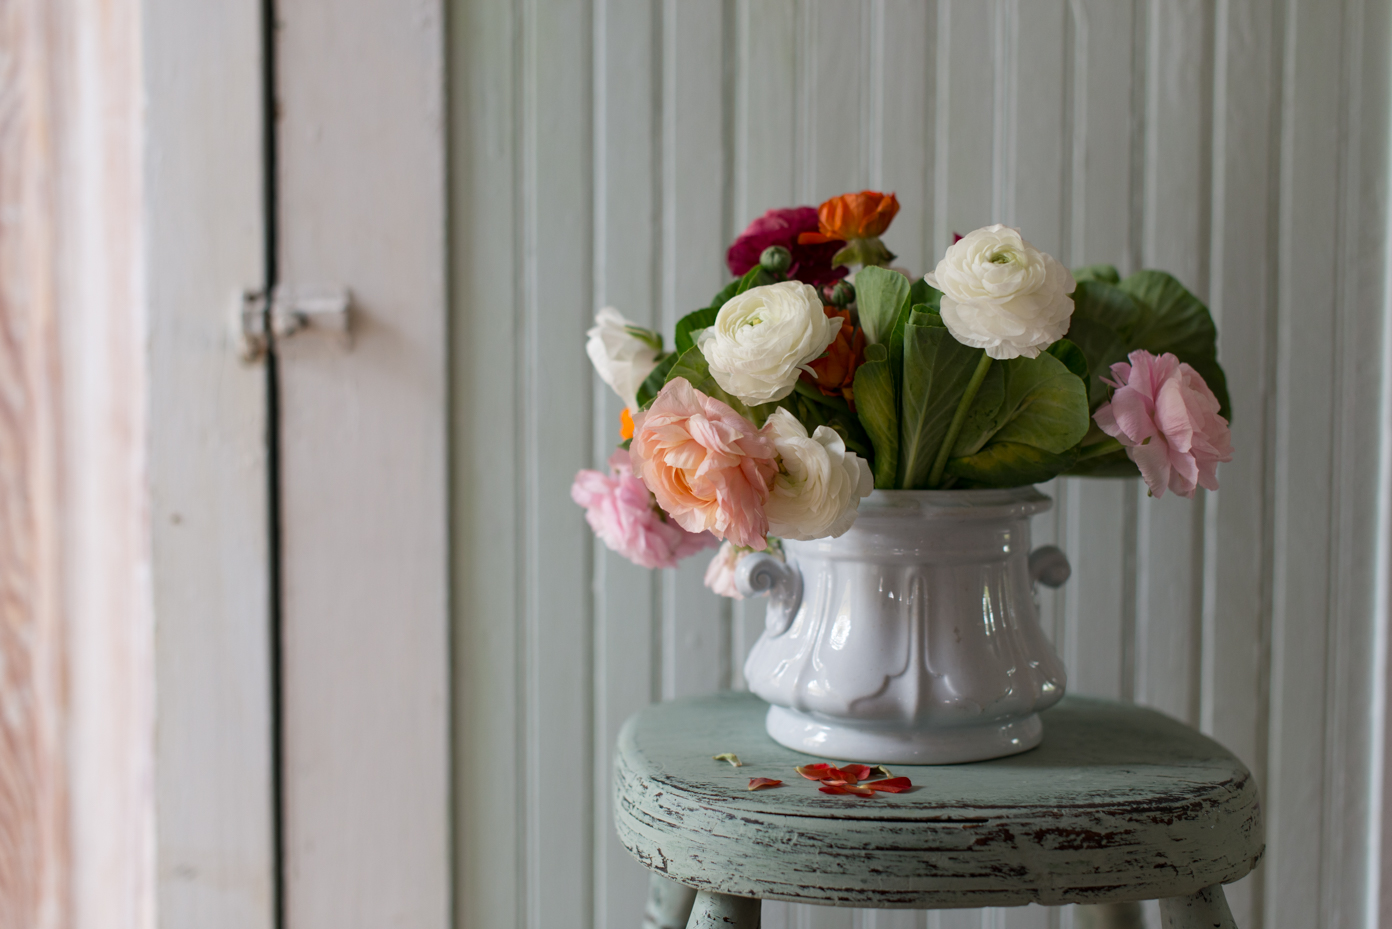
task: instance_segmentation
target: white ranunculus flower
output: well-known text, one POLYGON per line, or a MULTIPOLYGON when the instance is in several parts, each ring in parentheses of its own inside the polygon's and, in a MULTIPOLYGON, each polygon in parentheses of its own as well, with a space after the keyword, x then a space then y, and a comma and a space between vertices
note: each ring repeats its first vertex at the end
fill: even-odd
POLYGON ((1052 257, 1028 244, 1016 229, 997 224, 975 230, 950 247, 933 272, 925 275, 926 282, 942 292, 941 317, 953 336, 961 343, 983 349, 993 359, 1008 359, 1023 356, 1033 358, 1067 333, 1074 306, 1070 296, 1076 285, 1071 273, 1052 257))
POLYGON ((846 448, 840 436, 828 426, 818 426, 810 437, 801 422, 781 406, 766 420, 782 464, 780 473, 775 476, 766 505, 770 533, 787 539, 806 540, 840 536, 850 528, 856 517, 860 500, 873 491, 873 478, 868 463, 846 448))
POLYGON ((787 281, 750 289, 726 302, 719 311, 714 325, 699 334, 698 344, 719 387, 752 406, 781 399, 791 393, 803 369, 822 354, 834 340, 843 320, 826 316, 821 298, 815 287, 796 281, 787 281))
POLYGON ((643 382, 657 365, 658 347, 632 333, 635 328, 614 307, 604 307, 595 317, 595 325, 587 331, 587 353, 602 380, 616 392, 629 410, 636 412, 638 408, 636 395, 643 382))

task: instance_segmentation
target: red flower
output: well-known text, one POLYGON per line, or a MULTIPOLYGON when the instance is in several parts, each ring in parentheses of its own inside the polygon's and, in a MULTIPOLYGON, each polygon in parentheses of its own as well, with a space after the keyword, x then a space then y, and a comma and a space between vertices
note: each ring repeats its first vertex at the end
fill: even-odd
POLYGON ((792 255, 792 264, 787 273, 789 278, 817 286, 844 278, 849 269, 845 267, 833 267, 831 259, 839 249, 839 242, 804 245, 799 243, 799 234, 816 231, 819 227, 818 212, 810 206, 770 210, 752 222, 730 247, 727 253, 727 265, 732 275, 740 278, 757 264, 764 249, 775 245, 787 248, 792 255))

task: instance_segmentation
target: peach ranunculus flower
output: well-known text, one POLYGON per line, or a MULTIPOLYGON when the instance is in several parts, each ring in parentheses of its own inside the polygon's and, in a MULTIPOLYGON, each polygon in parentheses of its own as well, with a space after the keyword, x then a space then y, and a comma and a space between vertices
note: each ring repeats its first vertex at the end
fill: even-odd
POLYGON ((708 531, 741 547, 763 550, 769 525, 765 509, 773 476, 779 472, 773 440, 726 404, 695 390, 685 378, 675 378, 667 383, 647 411, 635 417, 635 434, 629 450, 634 472, 647 485, 664 511, 690 533, 708 531))
POLYGON ((819 230, 815 233, 802 233, 798 240, 800 244, 814 244, 839 240, 848 243, 833 259, 833 264, 887 265, 895 257, 878 239, 888 228, 900 208, 896 196, 868 190, 857 193, 848 193, 826 200, 818 209, 819 230))
POLYGON ((1185 498, 1193 498, 1197 485, 1217 491, 1217 463, 1232 461, 1229 425, 1219 414, 1220 405, 1202 377, 1190 366, 1169 352, 1158 356, 1140 349, 1129 354, 1129 361, 1111 365, 1114 381, 1106 381, 1116 389, 1110 401, 1096 411, 1093 418, 1101 430, 1119 441, 1140 470, 1153 496, 1159 498, 1167 488, 1185 498))

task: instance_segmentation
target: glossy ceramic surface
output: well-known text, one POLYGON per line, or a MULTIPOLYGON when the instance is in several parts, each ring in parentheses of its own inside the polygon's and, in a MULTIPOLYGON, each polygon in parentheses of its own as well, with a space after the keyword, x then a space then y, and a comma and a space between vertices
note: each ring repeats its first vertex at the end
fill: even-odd
POLYGON ((767 555, 750 555, 741 564, 737 579, 747 595, 770 593, 765 630, 749 654, 744 671, 750 690, 768 702, 767 732, 783 745, 818 756, 866 762, 934 764, 982 760, 1024 751, 1038 744, 1043 732, 1037 713, 1063 697, 1066 673, 1039 625, 1032 587, 1036 579, 1057 586, 1069 574, 1066 558, 1052 546, 1030 554, 1029 518, 1051 506, 1050 498, 1028 487, 977 491, 877 491, 863 501, 855 525, 841 538, 785 543, 786 565, 767 555))

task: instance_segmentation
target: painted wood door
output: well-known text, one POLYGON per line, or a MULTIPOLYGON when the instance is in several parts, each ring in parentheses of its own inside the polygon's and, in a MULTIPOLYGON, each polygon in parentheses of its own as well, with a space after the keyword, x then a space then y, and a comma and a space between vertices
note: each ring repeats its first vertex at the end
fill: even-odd
MULTIPOLYGON (((1034 530, 1072 555, 1074 580, 1044 601, 1044 617, 1077 691, 1144 701, 1205 729, 1246 759, 1263 785, 1270 848, 1263 868, 1228 892, 1243 927, 1368 925, 1379 882, 1369 850, 1377 642, 1384 617, 1374 602, 1377 478, 1385 293, 1388 8, 1373 0, 725 0, 460 0, 450 7, 452 468, 458 925, 622 927, 636 923, 646 880, 611 835, 609 757, 621 720, 646 701, 741 685, 739 666, 760 625, 760 604, 723 602, 700 589, 701 563, 653 574, 632 568, 593 540, 566 490, 577 468, 601 465, 614 442, 618 405, 593 375, 580 348, 593 311, 607 304, 663 330, 722 284, 724 245, 761 211, 867 187, 896 191, 903 206, 887 240, 915 272, 929 269, 957 232, 1004 221, 1068 263, 1167 268, 1211 303, 1233 392, 1235 457, 1217 494, 1153 501, 1135 481, 1059 480, 1048 488, 1058 505, 1034 530)), ((1068 926, 1077 914, 1042 909, 916 914, 767 906, 766 927, 1068 926)))
POLYGON ((330 287, 350 290, 351 342, 309 331, 281 341, 276 361, 279 484, 281 837, 284 925, 293 929, 343 929, 391 926, 444 929, 451 919, 450 860, 446 386, 445 133, 442 6, 436 2, 277 0, 275 8, 274 281, 291 289, 330 287))

